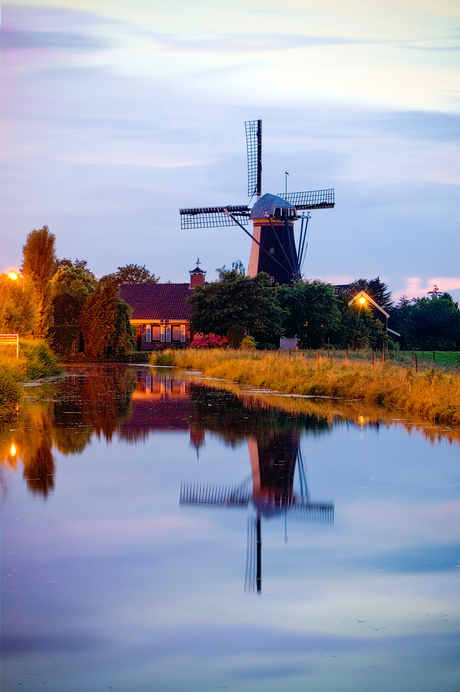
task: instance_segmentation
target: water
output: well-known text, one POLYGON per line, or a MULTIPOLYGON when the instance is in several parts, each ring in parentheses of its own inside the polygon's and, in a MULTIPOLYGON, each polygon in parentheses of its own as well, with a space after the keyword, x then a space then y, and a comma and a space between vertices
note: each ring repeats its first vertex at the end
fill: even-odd
POLYGON ((233 690, 421 691, 457 690, 459 686, 460 469, 458 443, 442 438, 431 444, 422 433, 399 426, 366 425, 365 419, 335 422, 273 410, 200 381, 182 380, 165 369, 157 379, 147 367, 73 367, 64 381, 43 388, 28 388, 29 401, 0 435, 2 489, 2 692, 17 690, 158 692, 233 690))

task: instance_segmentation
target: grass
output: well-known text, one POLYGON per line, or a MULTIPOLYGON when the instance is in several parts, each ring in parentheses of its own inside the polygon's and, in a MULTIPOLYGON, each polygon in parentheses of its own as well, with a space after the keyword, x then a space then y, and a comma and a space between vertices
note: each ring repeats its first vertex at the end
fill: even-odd
POLYGON ((299 356, 291 357, 286 354, 221 350, 196 351, 192 350, 166 352, 171 363, 183 369, 199 370, 208 376, 262 389, 267 389, 282 393, 361 401, 366 404, 431 423, 460 427, 460 374, 438 370, 433 368, 417 373, 411 368, 378 362, 373 365, 369 363, 327 359, 311 360, 299 356))
POLYGON ((56 358, 46 343, 40 340, 31 340, 29 341, 20 341, 19 358, 15 357, 15 347, 6 346, 0 353, 0 419, 3 419, 14 411, 22 395, 22 383, 27 381, 40 379, 60 373, 56 358))

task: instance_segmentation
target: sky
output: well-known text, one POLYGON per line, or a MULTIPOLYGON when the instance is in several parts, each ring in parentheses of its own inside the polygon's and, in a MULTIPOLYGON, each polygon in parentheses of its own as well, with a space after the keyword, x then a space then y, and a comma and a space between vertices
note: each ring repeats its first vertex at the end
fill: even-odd
POLYGON ((198 257, 209 281, 217 278, 216 269, 240 260, 247 268, 251 240, 237 227, 181 231, 179 208, 248 203, 244 121, 263 119, 263 192, 295 191, 335 187, 336 208, 312 212, 304 271, 305 277, 339 283, 379 276, 391 289, 394 298, 423 296, 436 285, 460 300, 459 186, 460 182, 460 4, 455 0, 323 0, 154 0, 52 0, 45 2, 27 1, 1 3, 0 36, 0 273, 19 267, 28 232, 46 224, 55 235, 58 258, 83 259, 99 278, 130 262, 146 266, 162 281, 187 282, 198 257))

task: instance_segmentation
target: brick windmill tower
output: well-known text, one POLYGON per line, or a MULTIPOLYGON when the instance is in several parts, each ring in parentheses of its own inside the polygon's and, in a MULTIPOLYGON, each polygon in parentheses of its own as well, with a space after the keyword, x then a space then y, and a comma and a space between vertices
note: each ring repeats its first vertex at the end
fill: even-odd
POLYGON ((256 201, 252 209, 248 205, 185 209, 180 209, 181 221, 181 229, 187 229, 238 225, 252 240, 248 271, 248 276, 255 276, 261 271, 267 272, 273 283, 286 284, 301 278, 301 270, 307 246, 306 240, 309 215, 299 215, 298 212, 318 209, 333 208, 335 204, 333 189, 273 194, 267 193, 262 196, 262 120, 245 121, 248 165, 248 195, 251 203, 255 196, 256 201), (302 220, 298 243, 296 245, 294 233, 294 223, 301 218, 302 220), (244 227, 253 222, 253 234, 244 227))

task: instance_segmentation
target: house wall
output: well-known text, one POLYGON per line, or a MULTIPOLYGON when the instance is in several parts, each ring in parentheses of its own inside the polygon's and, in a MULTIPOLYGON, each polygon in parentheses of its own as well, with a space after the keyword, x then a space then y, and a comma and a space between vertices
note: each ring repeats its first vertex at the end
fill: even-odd
POLYGON ((167 348, 183 348, 188 346, 192 338, 189 324, 186 320, 180 321, 156 321, 130 322, 136 329, 135 341, 137 350, 146 351, 150 351, 163 350, 167 348))

